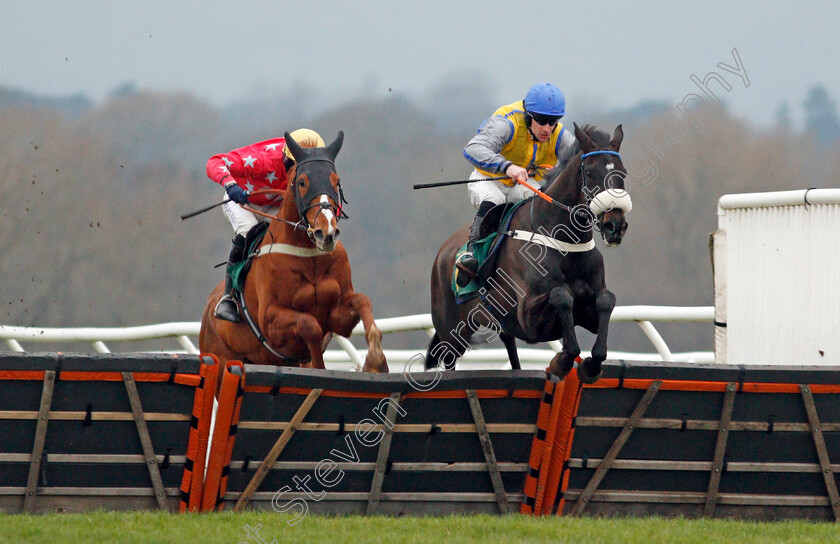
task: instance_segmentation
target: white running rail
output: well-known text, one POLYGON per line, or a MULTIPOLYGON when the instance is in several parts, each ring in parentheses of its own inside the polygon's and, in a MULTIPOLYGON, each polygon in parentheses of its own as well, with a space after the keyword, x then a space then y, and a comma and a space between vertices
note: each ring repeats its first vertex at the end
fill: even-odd
MULTIPOLYGON (((180 349, 160 349, 155 351, 199 354, 193 338, 197 338, 200 328, 199 322, 171 322, 136 327, 92 328, 43 328, 0 325, 0 338, 12 352, 26 352, 21 343, 90 343, 96 353, 111 353, 107 342, 128 342, 172 338, 179 344, 180 349)), ((676 361, 706 363, 714 362, 714 352, 693 352, 673 353, 654 326, 652 322, 714 322, 714 307, 622 306, 615 308, 610 322, 636 322, 651 342, 656 353, 633 353, 609 351, 610 359, 676 361)), ((359 370, 363 364, 365 352, 355 347, 348 339, 336 336, 334 342, 340 349, 328 349, 325 354, 325 363, 329 368, 359 370)), ((430 338, 434 332, 430 313, 375 320, 383 334, 424 330, 430 338)), ((459 361, 459 368, 504 368, 510 365, 505 349, 475 349, 467 352, 459 361)), ((549 349, 518 348, 522 368, 544 369, 553 354, 561 350, 560 341, 548 342, 549 349)), ((405 364, 425 352, 425 346, 417 350, 384 350, 392 371, 402 371, 405 364)), ((361 324, 353 330, 352 336, 364 335, 361 324)))

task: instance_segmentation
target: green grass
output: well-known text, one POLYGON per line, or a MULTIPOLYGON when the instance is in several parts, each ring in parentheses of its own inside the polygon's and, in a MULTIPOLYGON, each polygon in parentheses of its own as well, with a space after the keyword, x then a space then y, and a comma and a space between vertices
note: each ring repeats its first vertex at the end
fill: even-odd
POLYGON ((499 543, 508 544, 537 542, 597 544, 634 543, 644 544, 663 543, 741 544, 756 543, 840 543, 840 525, 797 521, 766 523, 721 520, 564 518, 533 518, 516 515, 503 517, 485 516, 455 517, 322 517, 309 515, 294 526, 287 525, 290 517, 269 512, 262 512, 179 515, 147 512, 113 513, 100 512, 91 514, 0 515, 0 543, 107 543, 111 544, 146 543, 170 543, 235 544, 260 542, 248 537, 244 527, 262 525, 258 535, 266 542, 313 544, 323 542, 331 544, 390 543, 499 543))

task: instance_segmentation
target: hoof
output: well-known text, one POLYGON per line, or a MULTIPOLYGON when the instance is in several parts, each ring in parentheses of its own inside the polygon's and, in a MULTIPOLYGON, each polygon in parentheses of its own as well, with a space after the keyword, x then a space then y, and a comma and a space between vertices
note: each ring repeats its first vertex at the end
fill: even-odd
POLYGON ((585 384, 593 384, 598 381, 602 374, 602 366, 600 362, 595 363, 591 357, 587 357, 582 363, 578 365, 578 377, 581 382, 585 384))
POLYGON ((369 373, 389 373, 390 371, 386 361, 385 362, 384 357, 380 362, 374 361, 366 360, 362 370, 362 372, 369 373))
POLYGON ((550 372, 559 378, 563 378, 570 373, 574 364, 574 358, 563 352, 560 352, 555 355, 550 362, 549 367, 550 372))

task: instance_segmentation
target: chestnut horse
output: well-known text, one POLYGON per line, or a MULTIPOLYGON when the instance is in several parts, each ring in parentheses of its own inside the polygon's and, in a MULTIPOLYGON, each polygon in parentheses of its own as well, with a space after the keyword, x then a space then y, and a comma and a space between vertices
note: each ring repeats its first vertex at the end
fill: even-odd
POLYGON ((199 345, 202 352, 215 354, 221 361, 238 360, 249 363, 284 366, 305 366, 324 369, 323 354, 332 332, 348 338, 353 328, 362 320, 368 348, 363 370, 367 372, 389 372, 381 344, 382 335, 374 321, 371 301, 365 294, 354 292, 348 256, 339 238, 337 222, 341 215, 342 196, 340 182, 334 162, 343 142, 343 131, 328 147, 303 148, 285 132, 286 143, 297 164, 287 173, 290 181, 277 217, 272 217, 261 245, 254 257, 244 285, 243 320, 238 324, 214 318, 214 309, 223 292, 223 282, 215 288, 204 309, 199 337, 199 345))
POLYGON ((608 324, 616 299, 606 287, 603 257, 594 244, 593 229, 598 227, 607 246, 619 245, 627 227, 624 215, 631 207, 630 197, 624 189, 625 170, 618 152, 624 134, 620 124, 612 136, 587 125, 582 129, 575 125, 575 135, 581 149, 562 171, 557 167, 546 176, 543 198, 533 197, 515 210, 503 234, 504 240, 494 257, 483 264, 476 279, 480 296, 458 304, 451 285, 455 257, 468 238, 469 226, 462 228, 445 241, 433 264, 431 283, 431 306, 433 323, 436 330, 427 350, 426 369, 441 366, 451 368, 469 347, 471 336, 482 326, 489 328, 505 345, 513 369, 519 368, 515 337, 533 343, 562 339, 563 350, 552 359, 549 366, 551 372, 561 377, 569 373, 580 350, 573 327, 582 326, 597 335, 590 357, 579 366, 578 375, 582 381, 591 383, 598 379, 608 350, 606 345, 608 324))

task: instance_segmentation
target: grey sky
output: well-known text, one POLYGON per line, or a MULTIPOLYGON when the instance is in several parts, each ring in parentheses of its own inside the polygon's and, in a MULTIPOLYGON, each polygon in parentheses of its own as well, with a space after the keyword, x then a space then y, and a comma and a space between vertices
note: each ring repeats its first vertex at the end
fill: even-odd
POLYGON ((485 74, 499 103, 519 99, 530 85, 542 80, 556 83, 567 95, 570 114, 578 107, 629 107, 648 97, 679 104, 689 92, 703 95, 689 77, 718 72, 732 87, 728 92, 713 81, 709 86, 735 113, 763 126, 772 123, 780 103, 787 102, 795 119, 800 119, 802 101, 811 85, 823 84, 834 99, 840 99, 840 34, 837 30, 840 2, 677 1, 623 2, 498 1, 467 2, 426 0, 420 2, 280 1, 269 2, 191 1, 28 2, 0 0, 0 85, 43 94, 83 93, 98 101, 123 83, 133 82, 142 89, 190 92, 219 106, 303 83, 329 95, 381 96, 390 91, 419 97, 446 76, 485 74), (731 50, 737 49, 750 84, 716 66, 721 62, 736 67, 731 50))

